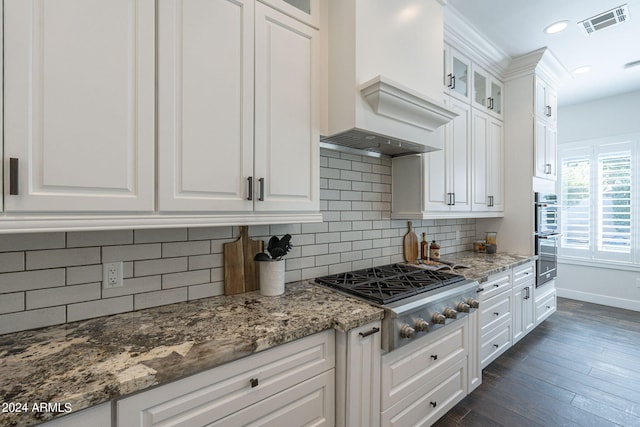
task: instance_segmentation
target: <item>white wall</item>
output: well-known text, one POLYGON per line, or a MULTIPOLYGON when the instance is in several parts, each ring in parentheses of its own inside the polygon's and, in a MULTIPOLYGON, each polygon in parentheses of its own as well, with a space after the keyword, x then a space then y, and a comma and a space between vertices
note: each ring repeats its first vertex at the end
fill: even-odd
MULTIPOLYGON (((603 138, 640 132, 640 91, 624 94, 559 108, 558 133, 559 144, 599 138, 603 138)), ((636 280, 640 275, 637 271, 628 271, 598 266, 574 265, 561 262, 558 267, 558 277, 556 284, 559 296, 596 303, 640 311, 640 292, 636 280)))

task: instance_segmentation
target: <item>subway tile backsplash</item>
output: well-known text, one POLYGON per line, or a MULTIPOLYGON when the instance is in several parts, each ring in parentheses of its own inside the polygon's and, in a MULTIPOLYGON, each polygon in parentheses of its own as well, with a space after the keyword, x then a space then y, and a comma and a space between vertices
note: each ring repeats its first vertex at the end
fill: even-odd
MULTIPOLYGON (((0 334, 29 329, 219 295, 223 294, 223 244, 235 240, 239 233, 238 227, 210 227, 154 230, 131 230, 0 235, 0 334), (102 289, 102 262, 124 261, 124 288, 102 289)), ((267 225, 249 227, 249 235, 267 241, 271 235, 292 234, 293 248, 286 258, 286 281, 291 282, 346 271, 403 261, 402 249, 403 237, 407 229, 406 220, 391 220, 391 160, 321 150, 321 206, 324 222, 311 224, 267 225)), ((452 219, 414 221, 414 229, 420 240, 422 232, 426 232, 429 240, 437 240, 441 245, 443 254, 470 249, 475 235, 475 219, 452 219), (456 231, 461 237, 456 241, 456 231)))

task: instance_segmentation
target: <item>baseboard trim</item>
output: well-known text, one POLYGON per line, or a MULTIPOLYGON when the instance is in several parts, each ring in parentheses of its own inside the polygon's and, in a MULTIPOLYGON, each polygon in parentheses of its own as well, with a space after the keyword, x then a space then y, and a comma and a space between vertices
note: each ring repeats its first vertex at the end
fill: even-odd
POLYGON ((640 300, 632 300, 591 293, 576 291, 567 289, 557 288, 557 296, 586 302, 610 306, 640 312, 640 300))

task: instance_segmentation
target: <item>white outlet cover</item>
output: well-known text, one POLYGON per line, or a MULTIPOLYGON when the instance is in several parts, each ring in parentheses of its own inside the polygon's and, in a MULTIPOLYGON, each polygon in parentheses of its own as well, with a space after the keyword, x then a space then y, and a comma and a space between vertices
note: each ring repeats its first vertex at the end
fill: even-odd
POLYGON ((112 262, 103 264, 103 288, 106 289, 119 287, 123 287, 123 262, 112 262))

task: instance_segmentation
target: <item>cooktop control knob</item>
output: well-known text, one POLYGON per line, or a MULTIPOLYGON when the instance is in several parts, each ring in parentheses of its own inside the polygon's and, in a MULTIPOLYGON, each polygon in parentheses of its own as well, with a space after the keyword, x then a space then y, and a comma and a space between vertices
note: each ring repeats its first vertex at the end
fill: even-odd
POLYGON ((443 312, 443 313, 446 318, 455 319, 456 319, 458 312, 455 310, 451 308, 447 307, 443 312))
POLYGON ((430 326, 428 322, 421 318, 420 318, 415 321, 415 322, 414 326, 415 330, 422 332, 428 332, 429 330, 429 326, 430 326))
POLYGON ((440 313, 434 313, 432 316, 432 323, 437 324, 445 324, 446 316, 440 313))
POLYGON ((466 303, 462 302, 457 304, 456 309, 459 312, 463 312, 468 313, 470 309, 470 305, 466 303))
POLYGON ((466 303, 472 308, 478 308, 479 306, 479 302, 476 300, 472 298, 470 298, 466 300, 466 303))
POLYGON ((415 334, 415 330, 407 324, 406 323, 401 325, 399 331, 401 339, 402 338, 413 338, 415 334))

